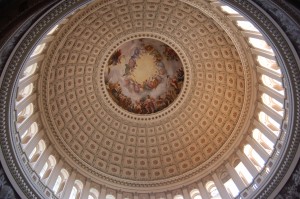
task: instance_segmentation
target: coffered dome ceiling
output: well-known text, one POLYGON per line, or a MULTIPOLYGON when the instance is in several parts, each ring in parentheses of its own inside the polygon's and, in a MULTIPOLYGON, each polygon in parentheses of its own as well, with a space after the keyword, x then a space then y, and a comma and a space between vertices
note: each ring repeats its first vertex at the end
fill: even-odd
POLYGON ((27 198, 118 198, 131 199, 194 198, 267 198, 274 190, 300 154, 297 115, 294 111, 298 107, 299 60, 289 42, 274 23, 250 1, 230 1, 236 10, 216 0, 130 0, 108 1, 102 0, 87 2, 83 0, 59 2, 28 31, 11 56, 1 77, 0 111, 4 119, 0 120, 1 153, 10 173, 27 198))
POLYGON ((134 0, 130 1, 105 2, 99 1, 90 4, 70 17, 69 21, 60 28, 54 39, 46 50, 46 56, 40 71, 39 103, 40 113, 53 146, 70 162, 72 167, 83 171, 88 176, 98 181, 108 181, 118 184, 126 184, 134 186, 160 186, 201 176, 224 160, 239 143, 249 124, 245 122, 251 117, 255 95, 251 95, 255 88, 253 80, 255 76, 245 55, 244 48, 239 39, 220 16, 205 4, 176 1, 145 1, 134 0))

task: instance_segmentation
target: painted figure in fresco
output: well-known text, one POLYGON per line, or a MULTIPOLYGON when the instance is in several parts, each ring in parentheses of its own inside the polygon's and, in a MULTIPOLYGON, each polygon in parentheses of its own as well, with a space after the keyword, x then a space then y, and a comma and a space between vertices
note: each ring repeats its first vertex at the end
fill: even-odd
POLYGON ((144 102, 147 113, 153 113, 155 111, 154 100, 152 97, 151 98, 149 94, 144 102))
POLYGON ((183 68, 181 68, 176 71, 177 75, 177 78, 179 82, 182 82, 184 79, 184 73, 183 68))
POLYGON ((165 49, 163 54, 166 56, 167 60, 172 60, 179 61, 179 58, 177 54, 173 49, 166 45, 164 45, 165 49))
POLYGON ((177 91, 179 89, 177 81, 177 78, 176 77, 172 77, 170 78, 169 79, 171 87, 172 85, 177 91))
POLYGON ((136 59, 139 58, 141 53, 141 49, 139 48, 135 48, 134 53, 132 56, 132 58, 136 59))
POLYGON ((122 91, 119 83, 114 83, 116 84, 111 83, 109 84, 108 85, 108 89, 113 97, 116 99, 119 99, 119 96, 122 91))
POLYGON ((133 112, 134 110, 134 112, 139 114, 142 113, 142 105, 140 101, 140 100, 136 101, 135 102, 133 112))
POLYGON ((129 60, 128 64, 125 64, 125 72, 123 76, 126 76, 130 75, 132 71, 133 71, 136 66, 136 58, 137 60, 140 56, 140 54, 141 52, 139 48, 135 48, 134 52, 130 59, 129 60))
POLYGON ((156 110, 158 111, 163 109, 167 106, 166 102, 164 98, 161 97, 163 96, 159 96, 157 100, 156 101, 156 110))
POLYGON ((134 91, 137 93, 139 93, 143 90, 141 85, 139 83, 135 83, 133 84, 134 86, 134 91))
POLYGON ((165 66, 163 62, 160 62, 156 63, 156 64, 158 68, 159 74, 160 75, 165 75, 166 73, 166 71, 165 66))
POLYGON ((121 57, 122 53, 120 49, 115 52, 113 54, 110 58, 108 62, 108 65, 116 65, 120 63, 121 63, 121 57))
POLYGON ((144 48, 146 52, 150 52, 154 50, 154 47, 151 45, 148 45, 144 46, 144 48))

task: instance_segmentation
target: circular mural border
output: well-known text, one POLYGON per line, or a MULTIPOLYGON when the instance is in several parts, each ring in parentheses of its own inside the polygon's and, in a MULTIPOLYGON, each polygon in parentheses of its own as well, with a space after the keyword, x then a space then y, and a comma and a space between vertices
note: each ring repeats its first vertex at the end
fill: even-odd
POLYGON ((103 55, 103 57, 100 62, 99 70, 94 80, 95 81, 99 79, 98 86, 100 92, 98 96, 100 100, 103 99, 104 103, 109 109, 117 114, 127 120, 136 121, 151 121, 162 119, 160 118, 171 114, 179 108, 183 103, 186 99, 188 95, 192 80, 191 70, 189 60, 181 48, 175 42, 163 35, 157 33, 151 32, 135 32, 127 35, 114 42, 111 46, 103 55), (112 100, 108 93, 107 89, 102 89, 106 87, 104 75, 105 71, 105 67, 107 67, 107 63, 109 59, 118 47, 122 46, 123 44, 136 39, 140 39, 142 38, 153 39, 164 43, 172 48, 176 52, 180 59, 183 65, 184 75, 184 82, 180 92, 174 101, 168 106, 162 110, 158 112, 150 114, 144 115, 132 113, 120 107, 117 103, 112 100))

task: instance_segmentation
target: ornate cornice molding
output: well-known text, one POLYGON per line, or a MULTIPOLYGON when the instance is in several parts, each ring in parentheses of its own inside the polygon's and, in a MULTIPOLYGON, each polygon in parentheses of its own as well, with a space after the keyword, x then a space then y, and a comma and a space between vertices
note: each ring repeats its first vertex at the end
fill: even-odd
MULTIPOLYGON (((15 96, 15 89, 18 73, 26 57, 38 40, 48 29, 53 23, 63 17, 66 12, 70 12, 85 2, 82 1, 67 1, 60 4, 44 16, 39 23, 35 25, 22 41, 16 48, 15 52, 11 57, 7 63, 4 72, 1 77, 0 113, 1 117, 0 123, 1 129, 1 152, 4 158, 2 161, 8 166, 13 177, 24 194, 29 198, 39 198, 45 189, 41 183, 38 185, 33 185, 31 180, 29 180, 30 176, 23 176, 24 171, 20 166, 19 160, 22 158, 15 154, 23 152, 16 150, 11 144, 17 139, 15 138, 16 132, 13 123, 14 117, 9 108, 13 107, 15 96)), ((289 106, 289 110, 299 110, 300 85, 299 60, 296 54, 291 47, 288 38, 278 28, 275 23, 266 17, 265 13, 258 9, 251 2, 243 1, 232 1, 228 2, 255 22, 268 37, 272 43, 276 50, 277 55, 284 67, 282 69, 286 77, 285 86, 288 92, 289 106)), ((297 151, 300 140, 299 129, 300 118, 299 113, 290 111, 289 114, 289 126, 287 127, 288 133, 286 140, 289 141, 284 156, 280 157, 280 166, 274 173, 269 181, 268 185, 263 188, 263 190, 259 190, 258 197, 264 198, 271 194, 285 175, 293 160, 296 156, 297 151)))

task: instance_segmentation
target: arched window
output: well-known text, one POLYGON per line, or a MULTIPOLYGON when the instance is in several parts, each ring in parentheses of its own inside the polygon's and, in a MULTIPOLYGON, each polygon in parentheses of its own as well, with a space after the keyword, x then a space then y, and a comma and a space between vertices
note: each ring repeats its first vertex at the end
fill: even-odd
POLYGON ((41 179, 42 178, 46 171, 50 166, 48 162, 48 160, 44 165, 39 175, 40 175, 41 179))
POLYGON ((221 199, 221 197, 218 190, 213 181, 208 181, 210 182, 207 182, 205 186, 207 190, 210 194, 210 195, 212 198, 213 199, 221 199))
POLYGON ((24 88, 20 90, 19 90, 18 94, 17 99, 18 102, 25 98, 31 94, 33 90, 33 84, 31 83, 24 88))
POLYGON ((271 60, 265 57, 261 56, 257 56, 257 60, 260 66, 273 70, 273 71, 279 73, 277 74, 281 74, 281 71, 275 60, 271 60))
POLYGON ((226 183, 225 181, 224 185, 227 191, 232 198, 236 197, 239 193, 239 191, 236 185, 232 179, 230 178, 226 183))
POLYGON ((258 170, 261 170, 263 167, 265 163, 265 162, 257 152, 248 144, 245 146, 244 147, 244 152, 245 154, 250 160, 258 170))
POLYGON ((202 198, 198 189, 193 189, 192 191, 191 189, 190 195, 192 199, 202 199, 202 198))
POLYGON ((263 103, 267 105, 267 106, 271 108, 275 111, 282 116, 283 116, 284 111, 283 110, 283 105, 275 99, 264 93, 261 98, 262 98, 263 103))
POLYGON ((269 140, 266 136, 257 129, 254 129, 252 133, 252 137, 261 145, 268 154, 271 154, 272 150, 273 152, 274 143, 269 140))
POLYGON ((75 180, 71 193, 69 199, 79 199, 80 197, 80 195, 82 191, 83 187, 83 183, 79 180, 75 180))
POLYGON ((58 24, 54 26, 47 34, 48 35, 50 35, 54 33, 57 29, 59 25, 58 24))
POLYGON ((230 7, 228 6, 221 6, 221 10, 224 12, 228 13, 229 14, 239 14, 239 13, 230 7))
POLYGON ((99 191, 97 189, 93 188, 91 188, 90 191, 88 198, 89 199, 97 199, 99 196, 99 191))
POLYGON ((23 73, 22 79, 23 78, 28 77, 29 76, 33 74, 34 74, 35 70, 36 72, 37 67, 37 63, 35 63, 31 65, 26 67, 23 73))
POLYGON ((235 168, 236 171, 241 178, 244 183, 248 185, 252 182, 253 178, 253 177, 245 166, 241 161, 235 168))
POLYGON ((238 20, 237 23, 238 26, 244 30, 259 32, 258 29, 255 28, 253 24, 248 21, 242 21, 238 20))
POLYGON ((259 114, 259 121, 268 128, 277 136, 279 136, 279 134, 280 124, 279 124, 269 116, 265 113, 261 111, 259 114))
POLYGON ((40 44, 37 46, 36 47, 31 56, 29 57, 33 57, 41 53, 45 47, 46 43, 42 43, 44 44, 40 44))
POLYGON ((270 52, 274 54, 273 50, 272 49, 266 42, 266 41, 260 39, 254 38, 249 38, 249 40, 248 38, 249 42, 253 47, 263 50, 270 52))
POLYGON ((30 163, 35 163, 39 158, 44 151, 46 147, 46 145, 44 141, 45 140, 40 140, 38 144, 33 150, 31 153, 28 158, 29 158, 30 163))
POLYGON ((21 123, 31 115, 32 115, 34 108, 33 104, 31 103, 25 107, 18 115, 18 117, 17 122, 20 123, 21 123))
POLYGON ((53 189, 54 193, 57 193, 58 191, 58 189, 62 183, 62 179, 63 180, 61 176, 62 175, 59 175, 56 181, 53 189))
POLYGON ((115 196, 108 194, 110 195, 106 195, 106 199, 115 199, 115 196))
POLYGON ((196 195, 196 196, 191 199, 201 199, 203 198, 199 195, 196 195))
POLYGON ((56 164, 56 160, 54 156, 52 155, 50 155, 47 161, 41 171, 40 174, 39 174, 42 179, 47 179, 52 171, 54 167, 56 164))
POLYGON ((269 77, 265 75, 262 75, 262 80, 263 84, 279 93, 283 95, 284 95, 284 90, 282 86, 281 82, 280 82, 269 77))
POLYGON ((175 198, 173 199, 184 199, 182 195, 177 195, 173 197, 175 198))
POLYGON ((22 145, 26 145, 37 132, 38 130, 38 126, 36 122, 32 123, 31 125, 25 132, 22 136, 21 139, 21 143, 22 145))
POLYGON ((63 189, 69 176, 69 174, 67 170, 63 169, 62 169, 58 177, 57 178, 57 179, 54 186, 53 191, 56 194, 60 194, 58 193, 62 192, 63 189))

